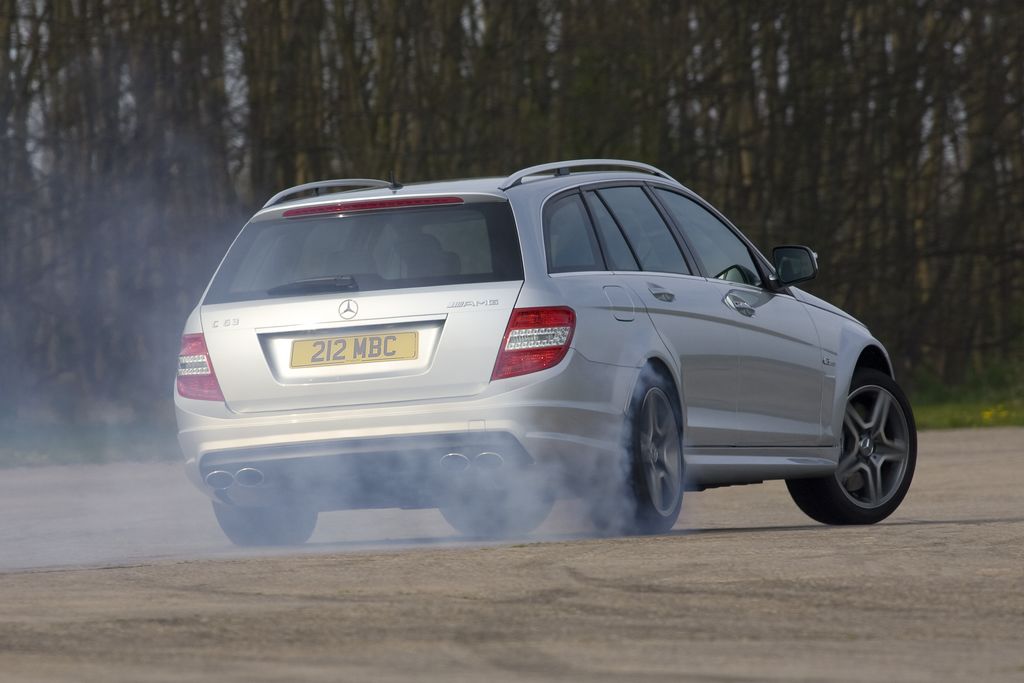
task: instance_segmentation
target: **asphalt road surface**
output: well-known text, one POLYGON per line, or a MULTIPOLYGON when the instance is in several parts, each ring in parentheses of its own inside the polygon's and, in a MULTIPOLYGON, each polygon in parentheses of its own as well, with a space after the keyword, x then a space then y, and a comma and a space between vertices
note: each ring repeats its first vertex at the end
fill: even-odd
POLYGON ((459 543, 435 511, 380 511, 325 514, 310 547, 256 555, 231 549, 222 539, 205 501, 173 466, 147 465, 0 470, 0 680, 192 681, 363 680, 379 681, 620 680, 1024 681, 1024 429, 923 433, 917 477, 901 510, 876 527, 830 528, 812 523, 794 507, 781 483, 688 494, 681 521, 670 535, 642 538, 594 539, 570 502, 561 506, 535 537, 503 546, 459 543))

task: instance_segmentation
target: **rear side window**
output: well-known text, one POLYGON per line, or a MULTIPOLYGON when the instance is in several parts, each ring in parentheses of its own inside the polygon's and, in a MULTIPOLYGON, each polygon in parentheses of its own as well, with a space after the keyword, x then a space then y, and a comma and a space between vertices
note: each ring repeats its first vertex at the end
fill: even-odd
POLYGON ((598 195, 604 200, 617 222, 621 227, 643 269, 647 271, 690 274, 679 247, 668 226, 661 217, 657 210, 640 187, 631 186, 598 190, 598 195))
POLYGON ((655 190, 669 212, 677 221, 710 277, 745 284, 760 286, 762 282, 752 256, 747 246, 732 230, 699 204, 688 198, 670 191, 658 189, 655 190))
POLYGON ((593 192, 586 192, 587 204, 590 209, 597 230, 604 245, 609 269, 619 271, 639 271, 639 266, 619 227, 600 198, 593 192))
POLYGON ((598 271, 605 269, 589 218, 579 194, 571 194, 555 200, 546 207, 544 236, 549 272, 598 271))
POLYGON ((514 219, 508 202, 486 202, 438 207, 415 208, 263 221, 248 224, 230 249, 209 290, 205 303, 222 303, 338 290, 332 287, 288 287, 317 279, 343 278, 352 285, 347 291, 364 291, 523 279, 522 261, 514 219))

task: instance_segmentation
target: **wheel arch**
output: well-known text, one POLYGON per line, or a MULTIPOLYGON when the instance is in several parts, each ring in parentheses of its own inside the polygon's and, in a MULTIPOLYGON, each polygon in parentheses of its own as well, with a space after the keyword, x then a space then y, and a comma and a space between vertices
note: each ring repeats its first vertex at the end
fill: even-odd
POLYGON ((892 365, 884 346, 861 325, 844 324, 837 330, 839 352, 833 387, 831 419, 824 420, 823 426, 827 428, 835 449, 835 456, 838 460, 838 442, 842 427, 843 413, 854 375, 857 370, 863 368, 878 370, 891 378, 895 378, 892 365))
POLYGON ((638 381, 646 369, 649 369, 664 376, 665 378, 670 380, 676 386, 677 396, 681 396, 679 389, 679 384, 676 375, 665 360, 658 356, 649 356, 641 368, 641 372, 638 376, 638 381))
POLYGON ((687 423, 686 418, 686 404, 683 391, 682 378, 678 369, 670 361, 659 354, 653 354, 646 357, 639 365, 633 383, 633 387, 629 394, 628 401, 623 411, 628 415, 632 402, 644 380, 646 372, 655 372, 671 383, 675 391, 681 414, 680 423, 685 433, 687 423))
POLYGON ((868 343, 861 351, 854 366, 854 370, 862 368, 874 369, 882 372, 892 378, 894 378, 894 374, 891 362, 888 356, 879 344, 868 343))

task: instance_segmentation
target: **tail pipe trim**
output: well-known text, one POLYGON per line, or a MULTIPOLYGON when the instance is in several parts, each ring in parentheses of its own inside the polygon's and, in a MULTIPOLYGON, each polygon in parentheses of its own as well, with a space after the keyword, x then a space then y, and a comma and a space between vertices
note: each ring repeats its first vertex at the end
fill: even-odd
POLYGON ((222 470, 215 470, 206 475, 204 480, 207 485, 216 490, 220 491, 230 488, 235 481, 235 477, 229 472, 222 470))

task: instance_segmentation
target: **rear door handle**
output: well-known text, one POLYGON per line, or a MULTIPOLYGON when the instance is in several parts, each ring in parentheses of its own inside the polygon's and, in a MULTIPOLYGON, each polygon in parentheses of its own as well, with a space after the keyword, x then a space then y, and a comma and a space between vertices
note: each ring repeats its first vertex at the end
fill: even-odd
POLYGON ((668 290, 656 285, 648 283, 648 288, 652 295, 657 299, 664 302, 671 302, 675 300, 675 295, 668 290))
POLYGON ((739 296, 730 292, 724 297, 723 302, 730 308, 747 317, 753 317, 756 313, 756 309, 739 296))

